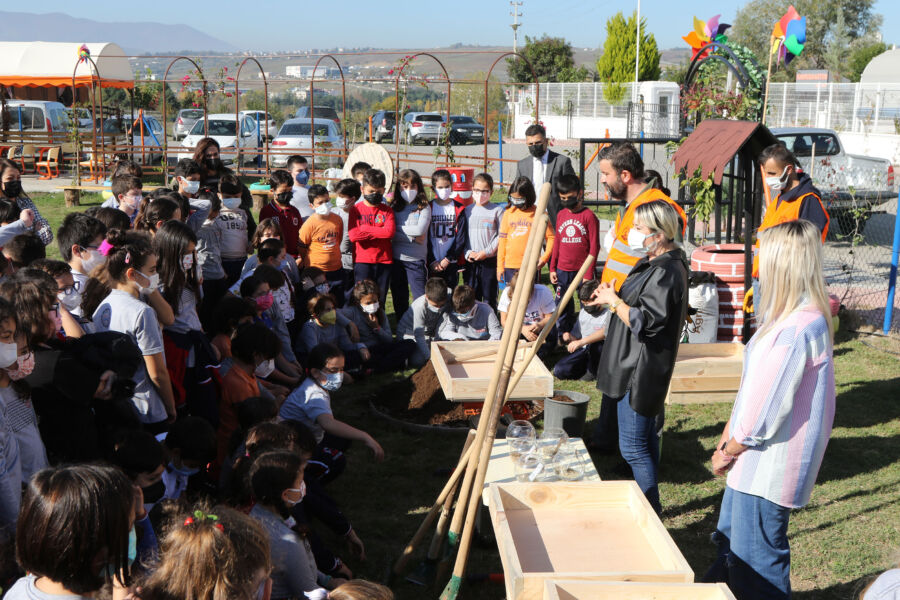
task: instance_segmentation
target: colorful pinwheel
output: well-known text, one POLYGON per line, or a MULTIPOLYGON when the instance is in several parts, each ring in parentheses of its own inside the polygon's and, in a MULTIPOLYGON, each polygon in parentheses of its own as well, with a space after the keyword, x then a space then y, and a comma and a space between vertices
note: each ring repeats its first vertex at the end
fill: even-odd
POLYGON ((802 52, 806 41, 806 17, 800 17, 794 6, 792 4, 783 17, 774 25, 771 38, 772 42, 771 53, 777 56, 777 60, 782 62, 786 65, 802 52))
MULTIPOLYGON (((713 41, 723 42, 727 39, 724 33, 731 25, 719 22, 720 15, 716 15, 705 22, 704 22, 695 17, 693 18, 694 29, 686 36, 682 38, 692 47, 692 59, 696 58, 701 48, 713 41)), ((708 50, 703 53, 702 57, 708 54, 708 50)))
POLYGON ((86 44, 82 44, 78 51, 79 62, 86 62, 90 55, 90 51, 86 44))

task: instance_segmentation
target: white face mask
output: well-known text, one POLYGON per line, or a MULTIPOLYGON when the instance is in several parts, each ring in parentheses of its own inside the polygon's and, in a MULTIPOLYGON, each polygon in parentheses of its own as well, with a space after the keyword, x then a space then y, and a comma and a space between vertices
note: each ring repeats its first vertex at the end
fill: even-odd
POLYGON ((630 248, 634 251, 643 254, 645 254, 653 250, 656 246, 656 242, 653 242, 651 246, 647 247, 644 246, 646 239, 655 233, 645 234, 632 227, 629 231, 627 240, 630 248))
POLYGON ((284 490, 287 492, 295 492, 300 494, 300 498, 295 501, 285 499, 285 504, 292 507, 301 502, 305 498, 306 494, 306 486, 305 481, 301 481, 300 488, 291 488, 284 490))
POLYGON ((789 174, 787 171, 789 165, 784 168, 781 176, 777 177, 765 177, 765 184, 773 191, 777 192, 783 190, 789 178, 789 174))
POLYGON ((481 191, 473 191, 473 195, 477 203, 481 205, 486 205, 490 200, 491 196, 491 192, 481 191))
POLYGON ((61 304, 70 312, 79 308, 81 303, 82 297, 81 292, 74 292, 67 295, 63 292, 59 292, 57 297, 61 304))
POLYGON ((143 286, 139 283, 135 282, 139 287, 142 292, 147 291, 145 292, 151 293, 157 289, 159 284, 159 279, 160 277, 158 273, 154 273, 153 275, 147 275, 141 272, 138 272, 140 275, 149 281, 148 285, 143 286))
POLYGON ((18 355, 18 348, 16 343, 0 343, 0 368, 5 368, 11 366, 16 366, 18 355))
POLYGON ((450 196, 451 192, 451 188, 436 188, 435 191, 437 197, 441 200, 447 200, 450 196))
POLYGON ((415 188, 410 188, 408 189, 401 190, 401 196, 407 203, 411 203, 415 200, 418 195, 418 190, 415 188))
POLYGON ((193 254, 187 254, 182 256, 182 267, 185 272, 189 272, 193 266, 194 260, 193 254))
POLYGON ((222 202, 226 209, 233 210, 239 208, 241 202, 241 198, 223 198, 222 202))
POLYGON ((517 207, 523 206, 525 202, 525 198, 515 198, 510 196, 509 199, 512 204, 513 205, 517 207))
POLYGON ((275 364, 274 359, 270 359, 261 363, 256 367, 254 371, 255 375, 259 377, 264 378, 268 377, 275 369, 275 364))
POLYGON ((97 250, 93 249, 88 249, 89 257, 88 259, 82 258, 82 267, 86 275, 89 274, 97 267, 105 263, 107 258, 97 250))
POLYGON ((318 215, 325 216, 329 215, 331 211, 331 207, 330 202, 325 202, 320 204, 315 207, 315 211, 318 215))
POLYGON ((346 197, 341 196, 337 196, 335 202, 336 202, 336 206, 340 208, 344 208, 350 205, 350 199, 346 197))
POLYGON ((361 309, 367 314, 375 314, 380 307, 379 303, 377 301, 370 304, 362 304, 361 309))
POLYGON ((442 309, 442 307, 437 307, 426 301, 426 305, 428 309, 429 310, 434 313, 439 313, 442 309))
POLYGON ((186 179, 182 177, 180 180, 185 193, 190 194, 195 194, 199 191, 200 185, 200 181, 191 181, 186 179))
POLYGON ((143 198, 141 194, 140 196, 130 197, 126 196, 122 198, 122 203, 133 210, 137 210, 139 208, 143 198))

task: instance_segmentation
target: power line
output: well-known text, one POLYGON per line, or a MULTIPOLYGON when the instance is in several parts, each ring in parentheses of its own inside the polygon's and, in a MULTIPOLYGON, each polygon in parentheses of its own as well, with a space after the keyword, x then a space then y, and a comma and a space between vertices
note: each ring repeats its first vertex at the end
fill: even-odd
POLYGON ((518 18, 522 16, 522 13, 517 10, 523 5, 523 1, 515 1, 511 0, 509 3, 512 7, 512 11, 510 14, 513 18, 513 23, 510 25, 514 33, 513 53, 517 52, 517 33, 518 29, 522 24, 518 22, 518 18))

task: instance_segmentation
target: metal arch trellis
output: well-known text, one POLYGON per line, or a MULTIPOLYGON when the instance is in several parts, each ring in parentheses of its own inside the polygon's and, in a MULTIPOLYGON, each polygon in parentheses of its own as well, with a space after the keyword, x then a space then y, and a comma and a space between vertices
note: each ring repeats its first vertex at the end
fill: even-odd
MULTIPOLYGON (((743 89, 749 89, 754 82, 751 75, 743 61, 726 42, 712 41, 698 50, 688 67, 684 82, 681 87, 681 99, 683 105, 684 93, 690 89, 703 64, 713 61, 722 63, 736 76, 740 85, 743 89), (712 50, 722 51, 725 55, 713 54, 712 50)), ((766 87, 765 77, 759 84, 758 93, 766 87)), ((683 112, 681 120, 682 130, 686 127, 686 116, 683 112)), ((757 111, 757 121, 761 118, 762 106, 757 111)), ((755 67, 760 66, 753 61, 755 67)))
MULTIPOLYGON (((208 96, 207 81, 200 66, 192 59, 186 56, 177 56, 170 62, 165 71, 163 79, 162 100, 162 110, 163 128, 167 127, 167 97, 166 93, 168 85, 168 78, 169 72, 173 65, 180 60, 185 60, 194 65, 201 79, 202 85, 203 110, 204 128, 204 134, 208 136, 208 96)), ((168 136, 164 130, 163 153, 163 159, 167 164, 168 160, 168 136)), ((164 177, 167 181, 167 169, 164 169, 164 177)))
MULTIPOLYGON (((399 168, 400 160, 400 142, 401 110, 399 98, 399 82, 405 68, 411 64, 413 60, 419 56, 427 56, 433 59, 442 69, 447 85, 447 127, 449 128, 450 121, 451 97, 451 81, 447 70, 444 64, 435 56, 431 53, 425 52, 419 52, 406 57, 403 63, 398 70, 395 80, 395 103, 396 153, 396 163, 399 168)), ((423 79, 424 83, 428 83, 427 77, 423 79)))
MULTIPOLYGON (((266 123, 265 148, 265 164, 266 174, 269 170, 269 157, 270 149, 267 131, 269 114, 268 113, 268 84, 266 74, 263 68, 257 59, 253 57, 246 57, 240 64, 235 74, 234 83, 235 90, 234 94, 235 100, 235 132, 240 140, 239 113, 239 83, 241 72, 247 61, 253 61, 259 69, 263 80, 264 102, 264 108, 266 123)), ((237 162, 236 166, 238 175, 240 175, 242 163, 241 154, 239 143, 236 142, 237 162)), ((204 115, 205 120, 207 115, 204 115)))
MULTIPOLYGON (((92 164, 99 164, 99 171, 98 176, 105 175, 106 163, 105 141, 103 127, 103 111, 102 88, 102 81, 97 64, 91 56, 87 55, 79 58, 73 70, 72 79, 73 103, 74 105, 74 98, 77 98, 77 91, 76 78, 78 67, 82 61, 89 63, 96 75, 90 74, 90 85, 92 124, 92 151, 91 158, 92 164), (97 161, 97 128, 96 119, 97 111, 97 97, 94 84, 96 80, 101 90, 99 97, 99 112, 101 120, 100 135, 100 162, 97 161)), ((76 165, 80 165, 80 160, 76 156, 76 165)))
MULTIPOLYGON (((319 65, 324 58, 329 58, 334 62, 338 69, 341 77, 342 95, 342 127, 346 127, 347 122, 346 113, 346 83, 343 70, 338 60, 331 54, 326 54, 319 57, 313 68, 312 76, 310 80, 310 131, 311 161, 311 169, 315 171, 316 134, 315 125, 315 117, 314 113, 315 109, 314 84, 316 80, 316 74, 319 65)), ((343 154, 345 158, 348 154, 347 149, 346 131, 344 131, 343 140, 343 154)))
MULTIPOLYGON (((539 82, 532 64, 525 56, 517 52, 506 52, 498 56, 492 64, 486 75, 484 82, 484 121, 485 133, 483 142, 484 144, 484 159, 483 166, 486 171, 488 168, 488 144, 489 134, 487 130, 488 124, 488 90, 489 80, 493 70, 500 60, 508 56, 516 56, 525 61, 531 71, 535 86, 535 122, 539 122, 539 115, 540 89, 539 82)), ((448 103, 448 112, 449 110, 449 101, 448 103)))

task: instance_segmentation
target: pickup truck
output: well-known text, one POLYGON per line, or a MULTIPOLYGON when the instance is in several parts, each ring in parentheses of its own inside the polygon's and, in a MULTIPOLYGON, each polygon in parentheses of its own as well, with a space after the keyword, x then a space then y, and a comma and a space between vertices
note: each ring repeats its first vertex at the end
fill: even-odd
POLYGON ((790 128, 775 128, 770 131, 798 158, 803 170, 811 176, 815 185, 822 194, 822 199, 833 223, 839 224, 841 234, 862 233, 866 222, 872 213, 883 212, 882 205, 896 196, 893 164, 889 160, 846 153, 836 132, 829 129, 794 127, 790 128))

